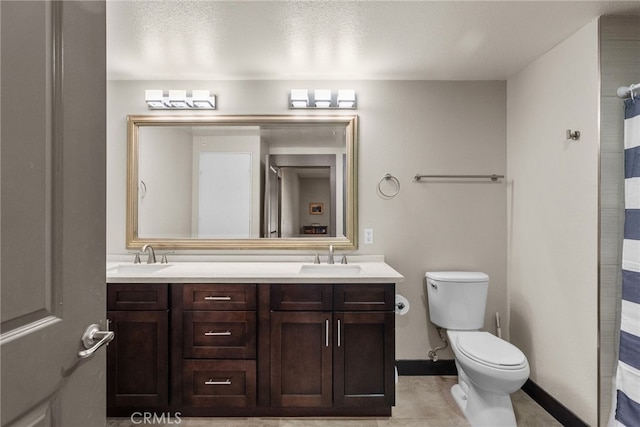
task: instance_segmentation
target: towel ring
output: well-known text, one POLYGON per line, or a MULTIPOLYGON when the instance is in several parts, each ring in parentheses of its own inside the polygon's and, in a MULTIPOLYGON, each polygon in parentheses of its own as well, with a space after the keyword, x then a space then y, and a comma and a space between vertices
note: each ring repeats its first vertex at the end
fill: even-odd
POLYGON ((400 183, 398 179, 391 174, 387 173, 378 181, 377 187, 378 193, 384 197, 389 199, 395 197, 399 193, 400 189, 400 183), (395 187, 395 191, 389 194, 384 192, 381 187, 383 181, 391 181, 395 187))

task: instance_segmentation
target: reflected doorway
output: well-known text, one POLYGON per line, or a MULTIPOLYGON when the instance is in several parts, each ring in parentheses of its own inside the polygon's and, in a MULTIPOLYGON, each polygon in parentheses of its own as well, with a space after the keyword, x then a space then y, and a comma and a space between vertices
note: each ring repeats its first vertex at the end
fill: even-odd
POLYGON ((265 224, 267 224, 265 236, 273 238, 280 237, 334 237, 343 235, 342 219, 339 223, 336 213, 342 208, 337 206, 342 199, 343 188, 336 189, 335 185, 337 173, 336 163, 340 163, 341 157, 333 155, 269 155, 267 161, 265 195, 265 224))

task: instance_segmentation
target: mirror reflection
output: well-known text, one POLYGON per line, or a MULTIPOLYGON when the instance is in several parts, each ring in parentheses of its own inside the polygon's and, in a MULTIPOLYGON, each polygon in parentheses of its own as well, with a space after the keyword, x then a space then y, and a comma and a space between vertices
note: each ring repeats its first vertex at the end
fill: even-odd
POLYGON ((215 116, 129 116, 127 247, 134 248, 148 242, 164 248, 237 248, 318 247, 332 243, 339 248, 355 248, 355 116, 308 117, 300 116, 215 116))

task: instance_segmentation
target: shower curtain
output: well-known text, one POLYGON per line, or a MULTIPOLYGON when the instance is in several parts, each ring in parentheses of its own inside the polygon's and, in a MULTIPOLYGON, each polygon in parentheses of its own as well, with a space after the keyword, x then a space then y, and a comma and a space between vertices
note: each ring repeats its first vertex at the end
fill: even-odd
POLYGON ((615 418, 618 423, 628 427, 640 425, 640 99, 632 98, 625 100, 624 140, 625 174, 625 219, 622 255, 622 292, 620 338, 618 362, 616 377, 616 407, 615 418))

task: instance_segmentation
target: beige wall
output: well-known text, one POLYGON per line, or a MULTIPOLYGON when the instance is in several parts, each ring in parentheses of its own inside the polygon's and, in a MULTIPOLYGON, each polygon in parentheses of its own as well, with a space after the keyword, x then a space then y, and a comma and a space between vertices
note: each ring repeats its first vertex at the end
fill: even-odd
POLYGON ((508 249, 508 279, 510 330, 511 341, 526 353, 531 365, 531 379, 590 425, 597 424, 598 296, 598 199, 599 121, 598 26, 595 21, 580 30, 510 79, 507 84, 507 140, 509 236, 508 249), (565 129, 581 131, 580 141, 565 141, 565 129))
POLYGON ((140 236, 152 238, 169 235, 174 236, 190 236, 192 208, 191 203, 192 173, 192 137, 181 129, 172 129, 153 127, 143 127, 140 132, 138 180, 143 184, 144 197, 140 197, 138 201, 138 217, 144 219, 139 222, 138 232, 140 236))
MULTIPOLYGON (((287 104, 289 89, 296 87, 354 88, 358 95, 359 137, 359 254, 384 254, 389 264, 406 277, 397 290, 411 301, 410 313, 397 319, 397 359, 426 359, 428 349, 441 343, 434 328, 428 324, 424 286, 424 272, 431 270, 454 269, 485 271, 491 276, 486 326, 493 332, 495 312, 500 311, 506 323, 506 183, 477 182, 413 183, 414 174, 504 174, 506 170, 506 83, 495 81, 484 82, 406 81, 188 81, 110 81, 108 85, 107 139, 108 145, 107 254, 125 254, 126 114, 160 114, 146 109, 143 90, 152 88, 175 89, 209 89, 219 97, 217 115, 246 114, 290 114, 287 104), (400 179, 401 191, 395 198, 386 201, 377 195, 376 184, 387 172, 400 179), (362 244, 364 228, 374 228, 374 245, 362 244)), ((441 358, 452 358, 451 352, 442 352, 441 358)))

